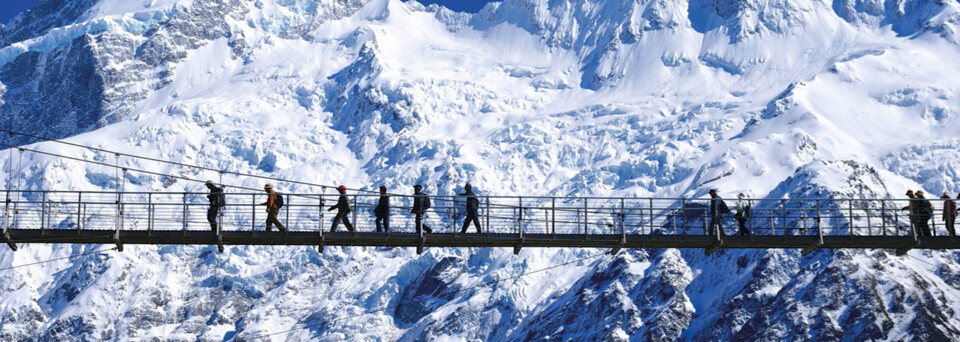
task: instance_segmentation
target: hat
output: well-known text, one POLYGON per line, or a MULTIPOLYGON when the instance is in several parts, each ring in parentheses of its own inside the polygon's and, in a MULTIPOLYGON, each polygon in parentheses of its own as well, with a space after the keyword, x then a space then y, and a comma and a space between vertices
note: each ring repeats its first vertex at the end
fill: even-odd
POLYGON ((708 193, 716 193, 717 190, 715 189, 709 189, 708 193))
POLYGON ((744 193, 740 193, 736 196, 739 197, 745 197, 745 194, 744 193))
POLYGON ((913 194, 913 190, 907 190, 906 195, 910 195, 913 194))
POLYGON ((339 192, 344 192, 348 189, 344 186, 346 185, 341 185, 337 188, 339 192))
POLYGON ((213 180, 209 180, 205 181, 205 184, 208 185, 213 185, 215 184, 211 181, 213 180))
POLYGON ((922 195, 925 193, 921 190, 918 190, 914 192, 916 193, 914 194, 918 195, 922 195))
POLYGON ((422 189, 422 186, 419 184, 417 184, 413 186, 415 187, 413 188, 418 189, 422 189))
POLYGON ((944 192, 940 198, 943 199, 949 199, 951 198, 949 194, 946 192, 944 192))
POLYGON ((272 184, 268 183, 266 185, 265 183, 264 189, 271 189, 273 188, 272 184))

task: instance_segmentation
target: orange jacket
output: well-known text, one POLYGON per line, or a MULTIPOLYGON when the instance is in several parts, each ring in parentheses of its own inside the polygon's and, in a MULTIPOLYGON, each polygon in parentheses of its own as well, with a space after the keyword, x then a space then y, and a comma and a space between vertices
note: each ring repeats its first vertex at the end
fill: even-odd
POLYGON ((277 209, 276 205, 274 204, 275 202, 276 197, 275 193, 271 188, 271 190, 267 192, 271 195, 269 195, 267 201, 261 204, 262 205, 266 205, 268 209, 277 209))

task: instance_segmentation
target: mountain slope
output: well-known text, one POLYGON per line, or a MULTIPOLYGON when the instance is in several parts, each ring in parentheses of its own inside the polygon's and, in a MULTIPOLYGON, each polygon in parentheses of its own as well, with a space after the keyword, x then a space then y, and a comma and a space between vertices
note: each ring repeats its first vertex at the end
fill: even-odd
MULTIPOLYGON (((469 14, 397 0, 317 1, 100 1, 44 2, 0 31, 0 127, 213 168, 370 189, 382 184, 399 193, 418 182, 434 195, 455 195, 468 180, 484 194, 699 197, 712 187, 728 197, 742 191, 755 198, 898 197, 906 188, 956 192, 958 90, 957 73, 959 8, 957 1, 679 1, 508 0, 469 14)), ((213 247, 144 247, 13 269, 0 274, 1 337, 8 340, 105 339, 243 340, 266 334, 272 340, 429 339, 529 340, 534 339, 639 340, 939 340, 960 338, 958 254, 944 251, 912 251, 909 257, 894 257, 891 251, 820 251, 802 257, 796 250, 725 250, 706 257, 700 250, 630 250, 610 258, 592 250, 543 250, 429 249, 421 256, 402 248, 330 248, 321 256, 315 248, 233 247, 218 255, 213 247), (521 277, 515 276, 572 261, 576 262, 521 277)), ((117 187, 113 169, 26 153, 21 170, 16 158, 3 160, 2 175, 31 189, 99 190, 117 187)), ((18 265, 105 248, 101 246, 26 246, 0 255, 0 266, 18 265)), ((133 172, 125 179, 127 191, 201 191, 201 185, 133 172)), ((122 165, 192 178, 216 179, 217 174, 123 158, 122 165)), ((34 148, 111 162, 114 156, 39 142, 34 148)), ((224 183, 259 188, 259 180, 227 176, 224 183)), ((285 191, 318 192, 322 189, 280 183, 285 191)), ((296 229, 312 229, 318 222, 306 220, 296 229)), ((16 144, 34 142, 17 135, 16 144)), ((438 215, 430 221, 447 226, 438 215)))

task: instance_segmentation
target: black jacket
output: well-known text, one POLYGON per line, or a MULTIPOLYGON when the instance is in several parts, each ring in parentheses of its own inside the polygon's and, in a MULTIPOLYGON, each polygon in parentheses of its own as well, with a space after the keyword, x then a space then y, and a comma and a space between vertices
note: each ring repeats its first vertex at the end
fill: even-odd
POLYGON ((352 210, 348 199, 346 195, 342 194, 341 194, 338 199, 338 203, 327 210, 329 211, 337 208, 339 213, 348 213, 352 210))
POLYGON ((388 195, 380 195, 378 203, 374 210, 375 217, 385 217, 389 215, 390 205, 390 200, 388 195))
POLYGON ((478 211, 479 207, 479 201, 476 196, 476 194, 471 191, 466 192, 462 195, 466 196, 466 212, 468 216, 477 216, 478 211))
POLYGON ((933 207, 930 201, 924 198, 918 198, 916 203, 917 207, 916 209, 917 215, 921 220, 926 220, 930 219, 933 215, 933 207))
POLYGON ((426 209, 425 202, 429 200, 426 194, 420 192, 414 194, 414 199, 412 208, 411 213, 417 214, 421 214, 425 213, 426 209))
POLYGON ((214 186, 210 189, 210 193, 207 197, 210 203, 210 208, 220 208, 225 206, 225 196, 223 192, 223 189, 219 187, 214 186))
POLYGON ((717 197, 712 197, 710 203, 710 213, 711 217, 718 217, 722 216, 722 212, 721 208, 723 199, 719 196, 715 196, 717 197))

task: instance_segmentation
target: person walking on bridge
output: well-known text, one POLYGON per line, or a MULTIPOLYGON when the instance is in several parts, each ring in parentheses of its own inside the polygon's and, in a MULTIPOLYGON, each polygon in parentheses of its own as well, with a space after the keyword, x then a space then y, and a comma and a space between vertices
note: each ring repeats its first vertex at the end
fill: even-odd
POLYGON ((710 221, 707 235, 715 235, 716 232, 719 232, 720 236, 726 236, 722 224, 723 214, 729 213, 729 209, 720 196, 717 194, 716 189, 710 189, 709 194, 711 198, 710 203, 710 221))
POLYGON ((734 216, 738 223, 738 232, 740 236, 744 236, 751 235, 751 231, 747 228, 746 224, 748 220, 751 215, 751 207, 749 201, 745 199, 745 195, 742 193, 737 194, 737 199, 735 208, 736 212, 734 216))
POLYGON ((414 198, 411 213, 415 214, 415 219, 416 231, 419 235, 423 230, 427 233, 432 233, 432 229, 422 222, 427 209, 430 207, 430 200, 428 196, 422 192, 422 186, 418 184, 414 186, 414 198))
POLYGON ((929 221, 932 217, 935 209, 930 201, 925 198, 923 191, 917 190, 915 192, 916 200, 915 204, 918 226, 919 236, 924 237, 931 236, 931 231, 929 225, 929 221))
POLYGON ((463 223, 460 233, 462 234, 466 233, 470 223, 473 223, 478 233, 482 233, 478 216, 479 202, 475 194, 472 190, 472 185, 468 183, 464 186, 465 193, 461 195, 466 197, 466 217, 463 223))
POLYGON ((908 219, 909 217, 910 227, 915 233, 919 235, 919 233, 916 233, 918 228, 917 209, 916 211, 917 206, 915 202, 916 197, 913 190, 908 190, 905 194, 909 200, 908 201, 908 205, 902 208, 901 210, 907 210, 909 214, 908 219))
POLYGON ((337 204, 329 208, 328 211, 331 211, 337 209, 338 211, 333 221, 331 228, 331 232, 336 232, 340 222, 342 221, 346 227, 350 232, 354 232, 354 228, 349 220, 348 216, 352 209, 348 198, 346 195, 346 188, 344 185, 340 185, 337 189, 340 195, 339 195, 337 204))
POLYGON ((207 219, 213 232, 217 232, 218 222, 218 217, 220 216, 220 212, 226 203, 224 193, 222 188, 215 185, 212 181, 209 180, 204 183, 210 192, 207 196, 210 205, 209 206, 207 214, 207 219))
POLYGON ((266 202, 259 204, 266 206, 267 215, 266 226, 266 231, 272 231, 272 226, 276 225, 281 232, 286 232, 287 228, 278 220, 278 214, 283 205, 283 198, 274 191, 272 184, 267 183, 264 187, 265 192, 268 193, 268 198, 266 202))
POLYGON ((957 209, 956 202, 952 199, 948 193, 944 192, 940 199, 944 199, 943 203, 942 218, 945 223, 946 229, 951 238, 956 236, 955 229, 955 222, 957 215, 957 209))
POLYGON ((374 210, 376 229, 377 232, 389 232, 390 199, 386 193, 387 189, 385 186, 380 186, 379 189, 380 196, 377 205, 374 210), (382 231, 381 228, 381 222, 382 224, 382 231))

